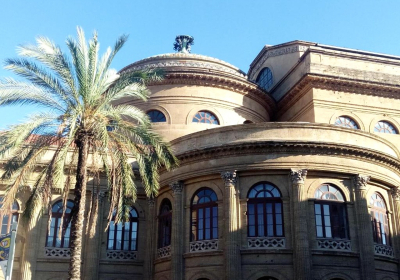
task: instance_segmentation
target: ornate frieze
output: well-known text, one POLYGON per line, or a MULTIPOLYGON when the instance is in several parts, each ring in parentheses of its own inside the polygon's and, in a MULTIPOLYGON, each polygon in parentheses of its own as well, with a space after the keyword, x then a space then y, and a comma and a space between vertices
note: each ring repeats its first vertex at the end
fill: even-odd
POLYGON ((273 237, 275 238, 267 237, 251 237, 253 238, 248 238, 248 247, 251 248, 257 248, 268 249, 268 248, 272 249, 281 248, 285 248, 285 238, 283 237, 273 237))
POLYGON ((294 170, 296 169, 291 169, 290 175, 292 183, 295 184, 304 184, 304 180, 305 180, 307 174, 307 170, 306 169, 294 170))
POLYGON ((157 257, 160 258, 167 257, 171 256, 171 246, 169 246, 171 245, 160 248, 157 249, 157 257))
POLYGON ((137 255, 136 251, 132 251, 114 250, 107 250, 107 257, 108 259, 119 260, 136 260, 137 256, 137 255))
POLYGON ((190 242, 190 252, 207 251, 213 251, 218 250, 218 248, 219 240, 217 239, 213 240, 208 240, 196 241, 190 242))
POLYGON ((154 207, 155 203, 155 199, 152 197, 147 199, 148 205, 150 207, 154 207))
POLYGON ((49 247, 45 247, 45 256, 55 258, 70 258, 70 248, 63 248, 49 247))
POLYGON ((379 255, 392 257, 394 256, 394 252, 392 247, 390 246, 385 245, 381 244, 375 244, 374 247, 374 251, 376 255, 379 255))
POLYGON ((394 200, 399 201, 400 201, 400 187, 394 187, 391 189, 391 193, 394 200))
POLYGON ((338 250, 351 251, 351 242, 350 240, 330 239, 317 239, 317 245, 319 249, 338 250))
POLYGON ((237 180, 237 176, 236 171, 230 172, 231 171, 221 172, 221 177, 224 181, 225 186, 228 186, 235 185, 237 180))
POLYGON ((169 185, 172 190, 174 194, 177 193, 181 193, 183 189, 184 185, 182 181, 178 181, 174 182, 169 185))
POLYGON ((367 188, 368 183, 370 179, 370 176, 363 176, 359 174, 353 177, 353 183, 357 191, 358 190, 366 190, 367 188))

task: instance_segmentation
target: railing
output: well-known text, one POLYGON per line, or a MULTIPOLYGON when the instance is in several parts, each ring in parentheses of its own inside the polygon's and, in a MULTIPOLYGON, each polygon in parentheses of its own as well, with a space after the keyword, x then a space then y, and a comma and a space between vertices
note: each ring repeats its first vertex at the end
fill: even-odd
POLYGON ((351 251, 351 242, 350 240, 334 239, 317 239, 318 244, 317 245, 319 249, 335 250, 350 251, 351 251))
POLYGON ((206 240, 196 241, 190 242, 190 252, 196 252, 209 251, 213 251, 218 250, 219 239, 215 239, 213 240, 206 240))
POLYGON ((60 258, 70 258, 70 253, 71 255, 70 248, 49 247, 45 247, 45 256, 49 257, 60 258))
POLYGON ((376 255, 379 255, 393 257, 394 255, 393 248, 390 246, 382 244, 375 244, 374 247, 374 251, 376 255))
POLYGON ((107 257, 108 259, 119 260, 136 260, 137 256, 137 255, 136 251, 132 251, 116 250, 107 250, 107 257))
POLYGON ((169 246, 171 245, 167 246, 157 249, 157 256, 158 258, 167 257, 171 255, 171 246, 169 246))
POLYGON ((273 249, 278 248, 285 248, 285 238, 283 237, 249 237, 248 240, 248 247, 251 248, 269 248, 273 249))

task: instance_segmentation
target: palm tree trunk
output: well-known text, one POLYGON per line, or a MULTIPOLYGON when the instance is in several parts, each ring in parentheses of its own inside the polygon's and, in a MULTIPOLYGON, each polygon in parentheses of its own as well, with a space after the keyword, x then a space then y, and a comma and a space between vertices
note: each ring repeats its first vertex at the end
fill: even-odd
POLYGON ((89 140, 87 135, 83 135, 75 142, 79 150, 77 170, 75 190, 74 191, 74 207, 71 212, 71 241, 70 245, 71 251, 71 255, 69 271, 69 280, 81 280, 82 245, 82 239, 84 218, 86 199, 86 186, 88 178, 87 177, 87 163, 89 151, 89 140))

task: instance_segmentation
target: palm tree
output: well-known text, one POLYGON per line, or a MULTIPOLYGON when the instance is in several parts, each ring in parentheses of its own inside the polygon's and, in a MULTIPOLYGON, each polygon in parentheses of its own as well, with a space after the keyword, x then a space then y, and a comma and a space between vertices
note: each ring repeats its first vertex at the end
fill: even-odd
MULTIPOLYGON (((100 59, 98 55, 99 45, 96 32, 87 43, 83 30, 77 27, 77 40, 69 37, 66 42, 71 58, 64 54, 60 48, 47 38, 39 37, 36 45, 25 45, 18 48, 20 58, 5 60, 6 68, 27 80, 27 83, 8 78, 0 81, 0 106, 9 105, 35 105, 44 108, 43 112, 31 115, 26 122, 11 126, 0 134, 0 157, 5 163, 3 178, 9 182, 2 209, 8 209, 15 199, 16 195, 29 180, 34 179, 31 195, 27 201, 23 216, 29 220, 33 220, 44 206, 51 214, 51 199, 54 188, 61 188, 65 208, 71 185, 75 176, 74 201, 71 222, 71 258, 69 270, 69 279, 80 279, 82 238, 85 216, 86 188, 89 176, 98 177, 102 174, 108 178, 108 195, 110 202, 109 219, 116 213, 115 222, 125 220, 129 215, 129 207, 137 197, 132 162, 136 161, 141 179, 147 196, 155 197, 159 188, 158 179, 158 168, 162 165, 169 169, 178 164, 168 144, 150 129, 150 122, 146 114, 137 108, 129 105, 115 105, 115 101, 125 98, 137 98, 145 100, 149 94, 145 84, 149 80, 160 79, 157 71, 132 72, 118 73, 109 67, 114 57, 127 40, 127 36, 122 36, 117 40, 113 49, 109 48, 100 59), (50 150, 52 152, 50 160, 46 160, 50 150)), ((94 204, 87 217, 96 214, 94 204)), ((95 204, 96 197, 90 200, 95 204)))

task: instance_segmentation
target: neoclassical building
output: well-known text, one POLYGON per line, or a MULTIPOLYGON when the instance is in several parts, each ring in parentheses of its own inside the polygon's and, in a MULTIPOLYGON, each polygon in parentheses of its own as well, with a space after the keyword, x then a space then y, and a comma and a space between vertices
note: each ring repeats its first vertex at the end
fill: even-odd
MULTIPOLYGON (((148 200, 142 191, 132 208, 130 223, 113 225, 106 231, 108 207, 107 198, 101 201, 98 235, 84 240, 83 279, 217 280, 222 279, 267 280, 355 280, 359 279, 398 280, 400 271, 400 57, 299 41, 264 47, 251 63, 247 73, 221 60, 188 52, 192 38, 182 36, 177 38, 177 52, 150 57, 130 64, 120 71, 132 71, 150 68, 164 68, 165 79, 148 85, 152 95, 147 102, 127 99, 121 102, 134 105, 146 111, 152 120, 154 129, 170 141, 181 165, 171 172, 162 171, 160 193, 154 200, 148 200)), ((21 224, 18 236, 13 279, 66 280, 69 255, 69 231, 60 238, 56 230, 61 218, 60 196, 55 195, 51 228, 47 231, 47 214, 28 230, 21 224)), ((23 195, 15 204, 13 215, 2 217, 2 230, 6 231, 12 219, 17 219, 23 200, 23 195)))

